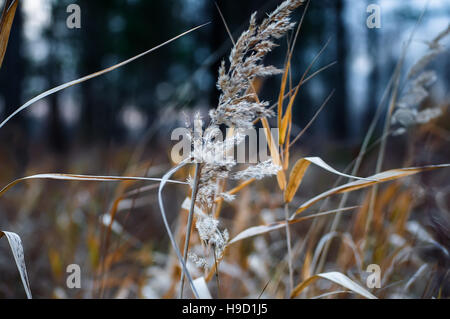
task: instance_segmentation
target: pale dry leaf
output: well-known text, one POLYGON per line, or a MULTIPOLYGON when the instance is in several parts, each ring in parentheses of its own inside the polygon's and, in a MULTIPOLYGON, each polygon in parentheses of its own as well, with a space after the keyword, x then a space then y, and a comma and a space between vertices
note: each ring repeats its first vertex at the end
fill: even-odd
POLYGON ((326 272, 328 273, 323 273, 312 276, 308 278, 297 286, 294 289, 291 294, 291 298, 294 298, 300 294, 303 290, 316 281, 321 278, 329 280, 346 288, 368 299, 377 299, 377 297, 372 294, 368 291, 352 280, 345 275, 339 272, 326 272))

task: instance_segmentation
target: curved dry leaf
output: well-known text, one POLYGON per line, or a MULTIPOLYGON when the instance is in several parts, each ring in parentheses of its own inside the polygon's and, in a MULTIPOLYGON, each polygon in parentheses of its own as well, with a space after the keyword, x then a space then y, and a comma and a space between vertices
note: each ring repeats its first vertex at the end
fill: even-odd
MULTIPOLYGON (((40 174, 24 177, 16 180, 10 183, 4 187, 0 190, 0 196, 4 194, 8 190, 14 186, 22 181, 33 179, 51 179, 60 180, 83 181, 102 181, 106 182, 123 181, 162 181, 162 178, 137 177, 119 176, 100 176, 88 175, 66 174, 58 174, 50 173, 48 174, 40 174)), ((167 182, 175 183, 180 184, 187 184, 186 182, 171 180, 167 180, 167 182)))
POLYGON ((365 180, 359 180, 355 181, 333 188, 314 197, 303 204, 302 204, 290 218, 293 219, 294 217, 321 200, 333 195, 343 193, 349 192, 367 187, 384 182, 398 179, 416 174, 420 172, 442 168, 449 167, 450 164, 441 164, 439 165, 432 165, 419 167, 415 167, 395 169, 390 170, 386 171, 373 175, 369 177, 365 180))
POLYGON ((352 250, 356 263, 358 270, 362 273, 362 261, 356 245, 352 238, 351 234, 347 233, 341 233, 333 231, 322 236, 317 245, 311 262, 310 267, 313 271, 313 273, 316 268, 317 263, 324 247, 328 242, 337 237, 342 239, 342 243, 346 244, 352 250))
POLYGON ((158 191, 158 199, 160 210, 164 225, 168 234, 170 241, 179 261, 184 272, 189 281, 192 290, 196 298, 199 298, 199 296, 191 275, 187 268, 181 253, 172 232, 167 219, 166 214, 164 207, 164 203, 162 197, 162 191, 165 185, 171 176, 181 168, 187 164, 187 159, 174 167, 167 172, 162 178, 158 191))
POLYGON ((323 278, 329 280, 346 288, 366 298, 371 299, 377 299, 377 297, 343 274, 339 272, 329 272, 327 273, 323 273, 312 276, 308 278, 297 286, 294 289, 291 294, 291 298, 295 298, 297 296, 307 287, 319 279, 323 278))
POLYGON ((375 181, 374 179, 368 178, 363 178, 342 173, 336 170, 323 161, 320 157, 306 157, 298 160, 291 171, 288 186, 287 186, 284 198, 285 202, 288 203, 292 200, 297 190, 300 185, 306 171, 310 164, 312 163, 334 174, 346 177, 355 179, 371 181, 375 181))
POLYGON ((17 267, 28 299, 32 299, 32 296, 28 278, 24 257, 23 246, 20 237, 16 233, 5 231, 0 231, 0 239, 4 235, 7 239, 14 257, 15 262, 17 267))
POLYGON ((351 293, 351 291, 343 290, 338 290, 329 292, 313 297, 309 298, 312 299, 320 299, 334 295, 341 294, 346 294, 351 293))

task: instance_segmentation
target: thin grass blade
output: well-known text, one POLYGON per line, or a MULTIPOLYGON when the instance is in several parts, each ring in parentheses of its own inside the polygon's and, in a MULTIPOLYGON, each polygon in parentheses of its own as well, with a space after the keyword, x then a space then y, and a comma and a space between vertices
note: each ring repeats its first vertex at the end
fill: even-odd
MULTIPOLYGON (((52 179, 57 180, 80 181, 114 182, 121 181, 157 181, 161 182, 163 180, 161 178, 139 177, 117 176, 100 176, 88 175, 66 174, 59 174, 50 173, 46 174, 40 174, 24 177, 16 180, 10 183, 4 187, 0 190, 0 197, 7 191, 14 186, 20 182, 32 179, 52 179)), ((186 185, 186 182, 171 180, 167 180, 167 182, 186 185)))
MULTIPOLYGON (((279 151, 277 146, 271 133, 269 124, 267 119, 265 117, 261 119, 261 120, 267 140, 272 159, 274 164, 278 166, 282 166, 282 164, 279 151)), ((285 174, 283 170, 279 170, 277 173, 277 179, 280 190, 284 190, 286 186, 286 178, 285 174)))
MULTIPOLYGON (((229 245, 241 240, 263 234, 279 229, 284 228, 286 224, 286 221, 281 221, 273 223, 267 225, 262 225, 251 227, 243 231, 236 236, 231 240, 230 239, 229 245)), ((289 224, 293 224, 314 218, 323 216, 339 212, 347 211, 352 210, 359 206, 353 206, 351 207, 347 207, 339 209, 332 210, 310 215, 301 218, 293 219, 289 220, 289 224)))

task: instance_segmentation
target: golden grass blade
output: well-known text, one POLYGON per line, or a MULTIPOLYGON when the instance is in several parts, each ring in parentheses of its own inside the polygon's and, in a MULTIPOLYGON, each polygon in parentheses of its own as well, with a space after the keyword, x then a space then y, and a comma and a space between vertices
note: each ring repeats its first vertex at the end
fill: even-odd
MULTIPOLYGON (((161 182, 163 180, 161 178, 139 177, 117 176, 100 176, 88 175, 66 174, 56 174, 51 173, 47 174, 40 174, 24 177, 16 180, 10 183, 4 187, 0 190, 0 197, 7 191, 14 186, 20 182, 32 179, 51 179, 58 180, 81 181, 113 182, 122 181, 157 181, 161 182)), ((171 180, 166 180, 169 182, 179 184, 187 184, 186 182, 171 180)))
POLYGON ((300 185, 306 171, 310 164, 312 163, 334 174, 354 179, 376 181, 372 179, 362 178, 342 173, 336 170, 323 161, 320 157, 307 157, 298 160, 295 165, 291 172, 289 179, 289 183, 286 189, 284 200, 287 204, 291 201, 300 185))
POLYGON ((20 237, 16 233, 5 231, 0 231, 0 238, 6 236, 7 239, 14 257, 15 262, 17 267, 28 299, 32 299, 32 296, 28 278, 24 257, 23 246, 20 237))
MULTIPOLYGON (((263 225, 251 227, 243 231, 236 236, 231 240, 230 239, 229 245, 241 240, 263 234, 279 229, 286 227, 286 221, 280 221, 278 222, 272 223, 268 225, 263 225)), ((292 219, 288 221, 289 224, 293 224, 314 218, 323 216, 339 212, 347 211, 352 210, 359 206, 353 206, 351 207, 346 207, 341 209, 337 209, 319 213, 310 215, 295 219, 292 219)))
POLYGON ((210 23, 209 22, 193 28, 174 37, 167 41, 152 48, 129 59, 121 62, 105 69, 72 81, 63 84, 42 93, 27 102, 21 106, 17 109, 2 122, 0 124, 0 129, 10 120, 16 115, 37 101, 42 99, 52 94, 72 86, 86 81, 104 74, 114 70, 132 62, 174 41, 179 38, 204 26, 210 23))
POLYGON ((283 170, 287 170, 289 166, 290 152, 290 138, 292 126, 292 119, 289 119, 289 123, 285 140, 284 151, 283 156, 284 154, 283 162, 284 160, 283 166, 283 170))
POLYGON ((368 299, 377 299, 377 297, 372 294, 368 291, 343 274, 339 272, 330 272, 326 273, 323 273, 312 276, 307 279, 298 285, 293 291, 290 298, 294 298, 297 296, 306 288, 313 283, 319 279, 327 279, 348 289, 368 299))
POLYGON ((384 182, 398 179, 416 174, 420 172, 442 168, 449 167, 450 164, 441 164, 439 165, 432 165, 420 167, 415 167, 395 169, 390 170, 379 173, 368 177, 371 181, 364 180, 360 180, 348 183, 331 189, 314 197, 301 205, 291 217, 291 219, 316 203, 323 199, 336 194, 345 193, 360 189, 384 182))
POLYGON ((288 125, 292 118, 292 110, 293 104, 297 95, 299 91, 300 85, 298 85, 295 90, 289 101, 286 111, 281 121, 280 134, 280 144, 283 145, 286 138, 286 134, 288 125))
MULTIPOLYGON (((254 177, 243 182, 237 186, 227 192, 228 195, 233 195, 237 193, 243 189, 248 186, 256 180, 254 177)), ((223 197, 217 196, 215 200, 216 205, 217 203, 216 209, 214 215, 217 219, 218 218, 224 199, 223 197)))
POLYGON ((6 51, 10 35, 10 33, 18 4, 19 0, 15 0, 11 1, 5 1, 4 7, 1 18, 0 25, 0 66, 1 68, 6 51))

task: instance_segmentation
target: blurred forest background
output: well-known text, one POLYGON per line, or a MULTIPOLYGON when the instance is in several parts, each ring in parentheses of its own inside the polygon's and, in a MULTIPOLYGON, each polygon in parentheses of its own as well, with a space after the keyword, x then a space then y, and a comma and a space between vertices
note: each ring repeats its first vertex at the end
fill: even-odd
MULTIPOLYGON (((215 87, 219 62, 227 56, 232 45, 213 0, 23 0, 16 15, 6 55, 0 73, 0 116, 2 120, 29 99, 50 88, 110 66, 146 50, 190 28, 206 22, 210 24, 126 66, 105 75, 64 90, 36 103, 0 130, 0 182, 5 184, 17 178, 35 173, 54 172, 106 175, 123 175, 129 166, 142 160, 149 166, 168 157, 171 129, 184 125, 182 114, 216 107, 219 93, 215 87), (81 29, 70 29, 66 27, 67 5, 75 3, 81 7, 81 29), (132 155, 137 146, 143 151, 137 159, 132 155)), ((330 42, 315 66, 315 70, 333 61, 338 62, 306 84, 296 100, 293 136, 303 128, 333 88, 336 92, 314 124, 307 132, 301 143, 311 154, 348 163, 355 155, 400 55, 402 47, 425 6, 426 1, 378 0, 312 0, 299 37, 293 59, 293 82, 297 83, 304 70, 329 38, 330 42), (366 6, 375 2, 382 7, 380 30, 366 28, 366 6)), ((53 221, 38 219, 39 214, 48 214, 58 220, 57 207, 75 211, 78 204, 88 202, 88 194, 69 183, 60 183, 27 195, 20 212, 13 211, 14 203, 21 200, 22 195, 12 192, 0 207, 2 226, 19 225, 13 229, 22 234, 29 260, 39 261, 28 265, 37 295, 48 296, 54 293, 42 278, 53 277, 56 282, 64 283, 62 260, 69 260, 67 247, 76 243, 64 241, 62 233, 35 238, 31 229, 47 232, 52 226, 53 221), (72 195, 77 198, 71 203, 56 200, 72 195), (45 244, 52 249, 47 251, 32 250, 45 244), (42 199, 39 195, 53 199, 37 205, 42 199)), ((426 40, 447 27, 450 15, 450 2, 445 0, 431 0, 406 58, 408 66, 427 50, 420 40, 426 40)), ((276 0, 216 0, 235 38, 247 27, 250 14, 257 9, 260 18, 281 2, 276 0)), ((447 99, 450 80, 450 60, 446 53, 432 63, 441 80, 433 87, 432 97, 438 101, 447 99)), ((22 294, 15 268, 8 272, 0 271, 0 295, 8 297, 22 294)), ((280 78, 274 77, 263 83, 262 98, 276 101, 280 78)), ((92 211, 107 211, 112 190, 101 188, 99 201, 88 205, 92 211)), ((274 65, 282 67, 287 46, 285 41, 269 58, 274 65)), ((152 217, 142 214, 143 219, 132 222, 143 230, 134 234, 143 241, 149 236, 144 229, 152 217)), ((10 264, 9 254, 0 256, 0 266, 10 264)), ((87 234, 90 254, 96 239, 87 234)), ((157 230, 156 238, 166 238, 164 232, 157 230)), ((81 237, 79 229, 70 234, 81 237)), ((163 170, 151 172, 160 176, 163 170)), ((302 10, 295 15, 298 22, 302 10)), ((91 262, 97 258, 91 254, 91 262)), ((2 250, 7 251, 5 243, 2 250)))

